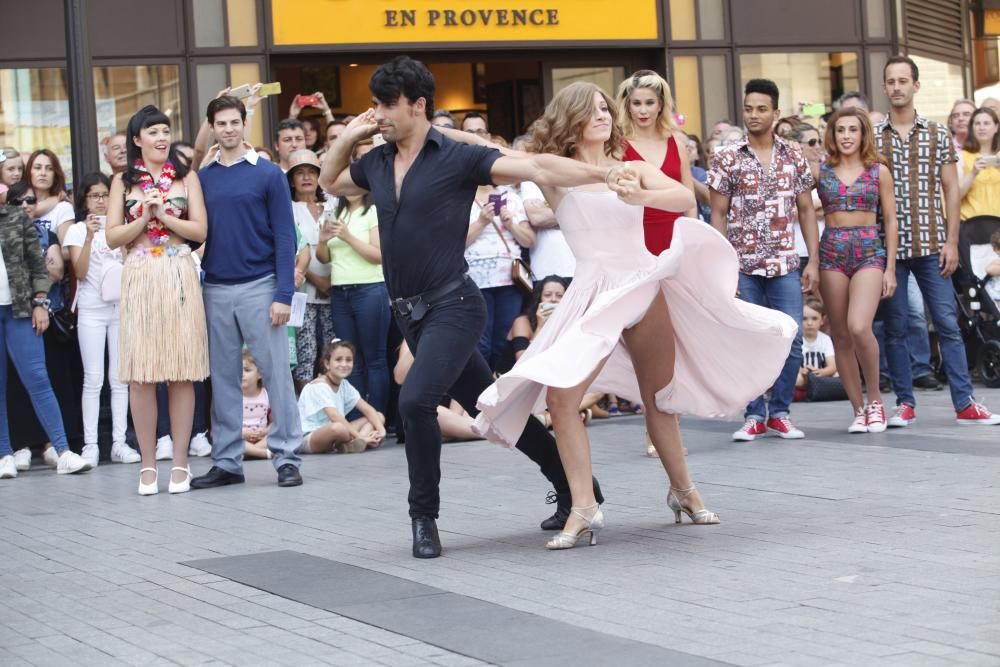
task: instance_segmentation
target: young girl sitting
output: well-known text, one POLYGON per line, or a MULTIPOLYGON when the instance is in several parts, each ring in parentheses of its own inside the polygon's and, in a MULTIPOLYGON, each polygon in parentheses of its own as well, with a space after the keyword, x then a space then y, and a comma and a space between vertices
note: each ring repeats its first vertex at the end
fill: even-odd
POLYGON ((245 350, 243 356, 242 390, 243 396, 243 420, 242 435, 245 447, 244 458, 251 459, 270 459, 271 455, 267 445, 267 437, 270 427, 271 416, 267 391, 263 386, 263 379, 255 362, 249 352, 245 350))
POLYGON ((336 339, 323 350, 322 363, 325 372, 304 387, 298 402, 303 434, 303 444, 298 453, 328 453, 334 448, 343 452, 356 453, 379 447, 385 437, 384 416, 362 399, 359 393, 346 379, 353 371, 355 350, 352 343, 336 339), (356 408, 363 416, 350 422, 345 417, 356 408))

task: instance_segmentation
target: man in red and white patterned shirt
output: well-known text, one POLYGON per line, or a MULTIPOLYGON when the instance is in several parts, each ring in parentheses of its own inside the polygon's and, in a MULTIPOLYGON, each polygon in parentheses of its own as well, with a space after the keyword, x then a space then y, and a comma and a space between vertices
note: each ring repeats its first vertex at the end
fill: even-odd
POLYGON ((769 402, 761 395, 747 406, 744 426, 733 434, 733 440, 751 441, 770 432, 787 439, 803 438, 804 434, 789 419, 789 410, 794 394, 794 386, 802 358, 801 345, 802 293, 818 287, 818 230, 811 195, 815 183, 807 162, 800 150, 774 135, 773 129, 779 117, 777 86, 770 80, 754 79, 746 83, 743 118, 748 138, 716 152, 707 182, 711 190, 712 225, 729 239, 736 251, 740 262, 739 289, 741 299, 786 313, 798 322, 799 330, 783 369, 773 385, 769 402), (794 246, 794 225, 798 220, 810 255, 806 266, 800 269, 800 260, 794 246))

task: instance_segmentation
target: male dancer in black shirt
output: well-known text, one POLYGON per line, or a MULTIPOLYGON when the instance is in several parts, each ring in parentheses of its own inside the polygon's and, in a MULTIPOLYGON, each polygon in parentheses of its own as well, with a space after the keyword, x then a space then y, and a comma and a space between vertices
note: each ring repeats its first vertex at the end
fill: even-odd
MULTIPOLYGON (((464 255, 469 213, 478 185, 513 183, 529 180, 539 184, 568 187, 602 182, 621 173, 552 155, 506 157, 495 149, 452 141, 431 127, 435 87, 432 75, 421 62, 402 56, 380 67, 370 78, 373 108, 352 121, 330 149, 322 167, 320 186, 338 197, 373 193, 378 218, 384 272, 394 314, 415 359, 399 396, 399 410, 404 422, 410 483, 409 503, 413 529, 413 556, 432 559, 442 553, 436 525, 440 502, 439 492, 441 439, 436 410, 442 395, 449 394, 474 417, 478 395, 494 381, 477 347, 487 313, 478 287, 467 276, 464 255), (350 158, 354 144, 379 132, 387 142, 351 165, 350 158)), ((530 418, 516 447, 532 459, 555 488, 559 499, 559 511, 541 525, 545 529, 561 529, 570 510, 570 492, 553 437, 538 421, 530 418)), ((595 480, 595 492, 600 503, 603 499, 595 480)))

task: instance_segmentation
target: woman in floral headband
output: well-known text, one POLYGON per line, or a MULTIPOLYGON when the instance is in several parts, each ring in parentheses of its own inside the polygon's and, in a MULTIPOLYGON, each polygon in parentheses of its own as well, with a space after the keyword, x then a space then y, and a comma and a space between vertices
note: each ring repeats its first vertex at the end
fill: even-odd
POLYGON ((207 217, 199 180, 172 151, 170 119, 154 106, 145 106, 129 120, 127 135, 128 170, 112 182, 106 236, 109 247, 126 247, 127 255, 121 277, 119 379, 130 384, 130 402, 142 458, 139 487, 141 496, 158 493, 155 453, 157 407, 155 392, 156 383, 168 382, 174 457, 169 486, 171 494, 189 491, 191 475, 187 460, 194 407, 193 382, 208 376, 207 334, 199 275, 187 241, 203 243, 207 233, 207 217))

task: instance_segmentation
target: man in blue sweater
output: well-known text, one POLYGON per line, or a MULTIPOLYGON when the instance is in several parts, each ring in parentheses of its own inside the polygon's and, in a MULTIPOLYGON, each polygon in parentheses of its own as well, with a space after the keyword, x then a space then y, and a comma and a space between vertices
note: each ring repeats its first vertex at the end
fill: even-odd
POLYGON ((212 389, 213 468, 206 474, 191 480, 192 488, 203 489, 244 482, 242 463, 244 444, 242 433, 242 348, 245 342, 262 375, 275 421, 267 439, 278 474, 278 486, 297 486, 303 483, 298 469, 302 461, 295 452, 303 440, 290 368, 287 329, 294 286, 295 235, 289 188, 280 168, 267 160, 259 160, 256 152, 243 143, 246 110, 242 102, 231 96, 222 96, 209 103, 207 115, 220 147, 217 157, 199 172, 208 215, 208 233, 202 267, 205 272, 204 297, 207 318, 212 389))

